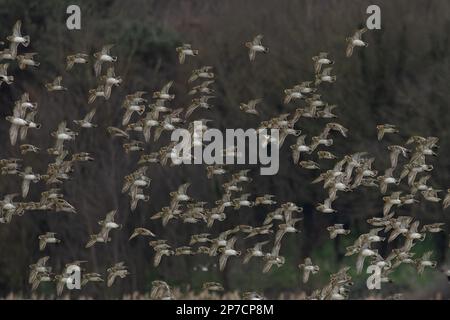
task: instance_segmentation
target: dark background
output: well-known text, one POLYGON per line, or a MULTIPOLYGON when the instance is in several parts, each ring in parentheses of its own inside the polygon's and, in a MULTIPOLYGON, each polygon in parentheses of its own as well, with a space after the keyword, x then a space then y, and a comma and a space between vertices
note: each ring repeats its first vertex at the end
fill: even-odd
MULTIPOLYGON (((110 139, 105 130, 109 125, 119 126, 123 110, 120 106, 126 94, 139 90, 156 91, 170 80, 174 80, 172 107, 186 107, 189 103, 187 80, 192 70, 204 65, 212 65, 216 74, 214 107, 212 111, 197 111, 191 119, 208 118, 213 120, 211 128, 255 128, 260 121, 295 109, 299 104, 282 105, 283 89, 314 77, 311 57, 326 50, 335 61, 336 84, 320 86, 324 101, 338 104, 338 122, 350 129, 348 138, 336 137, 331 151, 339 156, 364 150, 377 158, 374 167, 382 173, 389 163, 388 144, 403 144, 410 135, 436 136, 440 138, 439 157, 427 160, 435 167, 429 183, 440 190, 449 188, 450 116, 448 112, 450 68, 450 3, 446 1, 170 1, 77 1, 82 11, 81 31, 68 31, 65 24, 68 1, 4 1, 0 2, 0 39, 5 41, 17 19, 23 20, 22 32, 31 36, 31 45, 27 48, 19 47, 19 52, 38 52, 39 68, 20 71, 14 62, 8 71, 15 76, 14 85, 0 87, 0 158, 21 157, 18 146, 11 147, 8 138, 9 123, 3 118, 11 114, 14 102, 25 91, 39 104, 37 119, 42 125, 40 131, 30 129, 27 142, 46 149, 55 143, 49 135, 63 119, 74 129, 72 119, 81 119, 90 108, 98 107, 94 121, 100 128, 81 132, 74 143, 66 144, 72 152, 90 151, 97 161, 78 165, 71 181, 65 183, 62 188, 67 200, 77 208, 78 214, 34 212, 15 218, 10 225, 0 225, 0 297, 13 293, 15 297, 28 297, 31 291, 27 281, 29 265, 44 255, 51 255, 49 263, 59 272, 64 264, 76 259, 88 259, 87 269, 105 274, 107 267, 118 261, 125 261, 133 275, 106 289, 105 285, 89 284, 81 293, 71 292, 71 297, 119 298, 134 292, 147 293, 154 279, 164 280, 189 296, 197 292, 204 281, 221 281, 229 291, 261 291, 270 297, 300 297, 325 284, 330 274, 345 264, 354 265, 354 258, 344 257, 345 249, 358 235, 369 230, 366 218, 381 214, 383 202, 378 191, 365 188, 340 196, 333 206, 340 212, 331 216, 319 215, 313 207, 327 196, 321 185, 311 185, 310 181, 320 173, 299 169, 292 163, 289 146, 296 140, 289 136, 280 153, 280 172, 275 176, 259 176, 259 168, 254 165, 251 174, 255 181, 245 189, 255 195, 275 194, 280 203, 291 201, 304 207, 302 233, 285 237, 281 253, 288 259, 283 267, 262 276, 261 260, 245 265, 232 258, 223 274, 212 266, 217 260, 207 257, 165 257, 157 270, 152 265, 153 252, 145 239, 126 241, 135 227, 146 226, 175 247, 187 244, 192 233, 208 231, 203 225, 187 225, 177 221, 162 229, 160 222, 148 218, 169 203, 169 193, 185 182, 193 183, 188 193, 198 200, 212 202, 222 196, 220 186, 228 177, 207 180, 205 167, 200 165, 173 167, 151 166, 149 172, 152 182, 149 203, 140 203, 136 211, 130 213, 128 196, 120 193, 124 176, 137 168, 138 154, 125 155, 118 140, 110 139), (108 43, 116 43, 111 54, 119 56, 114 69, 125 81, 119 88, 115 87, 109 101, 98 99, 92 107, 87 104, 87 91, 97 86, 93 70, 92 54, 108 43), (371 3, 381 6, 382 29, 367 32, 363 37, 370 45, 363 49, 357 48, 350 59, 345 58, 345 39, 366 22, 366 9, 371 3), (107 245, 98 244, 91 249, 83 249, 89 235, 98 229, 97 221, 103 218, 106 211, 119 208, 118 221, 124 224, 123 230, 111 232, 112 242, 107 245), (250 64, 244 43, 260 33, 264 35, 263 43, 271 49, 268 55, 258 54, 254 62, 250 64), (297 266, 308 255, 322 268, 306 285, 301 284, 297 266), (90 66, 76 65, 71 72, 65 72, 65 56, 83 51, 91 55, 90 66), (260 96, 263 100, 260 118, 240 113, 238 104, 260 96), (50 245, 44 253, 39 252, 37 235, 54 230, 63 241, 60 245, 50 245), (196 58, 188 57, 184 65, 179 65, 175 48, 182 43, 190 43, 201 52, 196 58), (331 241, 325 227, 334 223, 345 223, 353 230, 350 236, 331 241), (376 141, 376 124, 395 123, 401 130, 401 135, 391 135, 381 142, 376 141), (70 91, 48 93, 43 85, 53 80, 59 74, 70 91), (193 271, 197 264, 212 264, 209 272, 193 271)), ((394 284, 384 285, 380 292, 369 292, 365 285, 366 275, 357 276, 351 298, 379 297, 402 291, 411 297, 429 298, 441 293, 448 295, 448 286, 444 276, 432 269, 418 277, 413 267, 404 264, 393 274, 394 284)), ((227 222, 216 224, 210 232, 215 234, 237 224, 260 225, 270 208, 257 207, 228 213, 227 222)), ((444 213, 440 204, 424 203, 396 210, 398 214, 416 216, 422 223, 449 222, 449 212, 444 213)), ((418 255, 427 250, 434 250, 434 257, 443 266, 448 254, 448 225, 445 233, 433 234, 414 248, 418 255)), ((23 163, 43 174, 51 158, 45 154, 27 154, 23 163)), ((0 176, 0 194, 20 191, 20 178, 16 176, 0 176)), ((321 120, 302 119, 298 125, 309 137, 320 133, 325 122, 321 120)), ((27 201, 37 201, 46 184, 31 184, 27 201)), ((158 142, 146 144, 146 151, 156 151, 170 140, 166 132, 158 142)), ((38 290, 38 296, 54 295, 53 284, 44 284, 38 290)), ((255 241, 241 241, 237 244, 243 251, 255 241)), ((385 255, 401 241, 379 249, 385 255)))

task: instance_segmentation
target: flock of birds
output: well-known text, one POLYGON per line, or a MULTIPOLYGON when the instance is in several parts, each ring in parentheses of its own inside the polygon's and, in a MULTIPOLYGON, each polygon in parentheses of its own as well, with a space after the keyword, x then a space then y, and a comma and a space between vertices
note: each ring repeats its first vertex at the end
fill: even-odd
MULTIPOLYGON (((334 62, 328 53, 322 52, 312 58, 315 76, 313 80, 304 82, 284 90, 284 104, 303 102, 303 106, 260 123, 259 128, 279 129, 280 137, 276 142, 281 149, 288 135, 296 136, 296 143, 290 146, 293 162, 303 169, 321 171, 320 161, 335 162, 332 169, 321 172, 312 183, 322 183, 328 197, 315 207, 319 213, 334 214, 333 203, 340 194, 362 188, 373 188, 383 194, 384 207, 382 215, 367 220, 370 231, 359 236, 352 246, 346 247, 346 256, 357 255, 356 271, 361 274, 367 260, 381 269, 381 282, 390 282, 389 274, 403 264, 412 264, 420 275, 427 267, 436 267, 436 262, 432 260, 432 251, 416 258, 413 249, 417 241, 423 241, 426 235, 443 231, 443 223, 424 225, 410 216, 396 215, 393 209, 413 205, 421 201, 442 202, 444 209, 450 207, 450 188, 444 197, 438 195, 443 191, 427 184, 433 166, 427 163, 428 157, 436 155, 438 138, 415 136, 408 138, 403 145, 388 145, 391 166, 381 175, 372 166, 375 160, 365 151, 338 158, 332 153, 333 135, 348 136, 348 129, 333 120, 338 117, 333 113, 337 106, 323 102, 320 93, 322 83, 334 83, 337 79, 331 66, 334 62), (321 133, 310 138, 295 126, 303 118, 329 120, 321 133), (376 248, 383 242, 391 242, 399 237, 403 239, 402 245, 383 258, 376 248)), ((230 209, 238 210, 243 207, 270 207, 261 226, 239 225, 215 235, 209 233, 193 234, 188 244, 175 248, 145 227, 137 227, 129 238, 130 242, 146 236, 150 238, 149 245, 154 251, 154 267, 158 267, 163 257, 186 255, 206 255, 212 258, 217 257, 219 270, 223 272, 229 259, 243 256, 241 262, 246 265, 253 258, 263 260, 263 273, 284 265, 286 259, 280 253, 284 239, 290 234, 300 232, 298 225, 303 208, 291 202, 278 204, 274 195, 265 194, 254 197, 244 191, 253 180, 248 176, 249 170, 228 173, 226 165, 212 165, 207 167, 206 174, 210 180, 219 176, 228 177, 222 185, 222 197, 212 204, 194 199, 189 194, 190 183, 186 183, 170 193, 170 203, 150 218, 161 221, 165 228, 172 219, 191 224, 198 223, 209 229, 216 223, 225 221, 230 209), (236 244, 241 238, 255 240, 254 244, 243 251, 237 250, 236 244)), ((88 152, 71 153, 65 146, 82 134, 98 126, 93 122, 96 110, 92 109, 83 119, 73 120, 75 130, 69 129, 67 122, 61 122, 51 135, 55 140, 54 146, 43 152, 40 147, 26 143, 28 129, 37 130, 42 126, 35 121, 39 106, 24 92, 6 120, 10 122, 10 142, 13 147, 17 142, 24 159, 9 158, 0 160, 1 174, 22 177, 22 189, 20 193, 6 194, 0 202, 0 223, 10 223, 13 218, 29 211, 41 210, 76 213, 76 207, 65 200, 59 188, 74 173, 74 163, 95 161, 88 152), (30 166, 21 169, 27 154, 46 152, 55 157, 45 173, 35 173, 30 166), (47 186, 38 202, 27 201, 27 195, 31 185, 40 181, 47 186)), ((152 95, 153 103, 147 105, 146 92, 140 91, 126 95, 123 104, 123 117, 120 126, 106 128, 112 138, 122 139, 125 153, 136 152, 140 154, 137 169, 124 177, 122 193, 128 195, 131 209, 135 210, 141 201, 149 201, 150 177, 146 174, 150 165, 178 165, 173 162, 174 146, 172 142, 153 153, 143 154, 144 144, 158 140, 162 134, 186 126, 194 136, 198 134, 193 125, 192 116, 198 108, 212 109, 209 99, 214 98, 214 67, 205 66, 193 71, 187 83, 192 86, 188 94, 195 97, 187 108, 172 109, 168 105, 175 96, 171 91, 172 80, 152 95)), ((10 45, 0 52, 0 84, 13 85, 14 77, 8 74, 8 64, 17 61, 20 69, 38 67, 40 63, 34 60, 36 53, 19 54, 19 49, 28 47, 31 38, 21 33, 21 22, 17 20, 11 36, 7 37, 10 45)), ((121 85, 123 79, 115 74, 114 65, 118 58, 110 54, 114 45, 106 45, 95 55, 94 69, 99 85, 88 92, 88 103, 92 104, 97 99, 109 99, 113 88, 121 85), (106 65, 106 73, 101 75, 106 65)), ((56 274, 48 264, 50 257, 44 256, 30 266, 29 283, 35 291, 42 282, 56 282, 57 294, 61 295, 69 278, 68 268, 73 265, 82 267, 88 261, 72 261, 56 274)), ((311 293, 308 299, 346 299, 353 281, 349 274, 350 266, 346 266, 331 276, 328 285, 311 293)), ((86 248, 102 243, 107 244, 121 226, 117 219, 117 210, 111 210, 98 224, 98 232, 86 239, 86 248)), ((109 288, 118 278, 122 279, 131 274, 124 262, 118 262, 106 269, 106 283, 109 288)), ((166 282, 157 280, 152 283, 151 297, 155 299, 174 299, 173 292, 166 282)), ((355 48, 368 46, 361 36, 368 30, 364 28, 355 32, 347 41, 346 55, 351 58, 355 48)), ((268 48, 262 44, 263 35, 259 35, 246 44, 251 62, 261 53, 269 53, 268 48)), ((306 257, 299 267, 304 283, 321 268, 306 257)), ((79 53, 67 56, 67 70, 91 62, 88 54, 79 53)), ((61 241, 53 231, 39 236, 39 249, 43 251, 61 241)), ((200 54, 187 43, 176 49, 180 64, 200 54)), ((400 132, 394 124, 377 125, 378 141, 400 132)), ((348 235, 351 231, 342 224, 334 224, 327 228, 331 239, 348 235)), ((259 116, 257 107, 261 98, 239 104, 243 113, 259 116)), ((104 275, 94 272, 86 272, 83 267, 82 286, 90 282, 104 282, 104 275)), ((49 92, 67 90, 59 76, 45 86, 49 92)), ((219 282, 208 282, 203 285, 204 290, 219 292, 225 290, 219 282)), ((265 299, 259 292, 244 292, 243 299, 265 299)), ((208 119, 195 119, 202 122, 201 130, 207 130, 208 119)), ((236 155, 236 149, 223 149, 224 155, 236 155)))

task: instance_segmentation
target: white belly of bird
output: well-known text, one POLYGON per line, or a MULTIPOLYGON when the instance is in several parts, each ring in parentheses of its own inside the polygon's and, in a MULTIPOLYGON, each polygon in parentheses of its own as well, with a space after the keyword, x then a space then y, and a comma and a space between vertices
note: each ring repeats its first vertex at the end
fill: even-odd
POLYGON ((159 98, 162 99, 170 99, 171 97, 169 94, 163 93, 161 94, 160 94, 159 98))
POLYGON ((225 240, 219 240, 218 242, 218 246, 226 246, 227 245, 227 241, 225 240))
POLYGON ((384 182, 388 184, 396 183, 396 179, 392 177, 388 178, 385 178, 384 182))
POLYGON ((325 213, 333 213, 334 211, 334 210, 330 208, 326 208, 322 211, 325 213))
POLYGON ((158 125, 158 121, 154 120, 148 120, 146 123, 146 125, 151 127, 152 126, 156 126, 158 125))
POLYGON ((134 111, 139 111, 141 110, 141 106, 137 105, 131 105, 129 108, 129 110, 134 111))
POLYGON ((369 241, 374 242, 378 242, 382 241, 382 238, 378 236, 370 236, 369 239, 369 241))
POLYGON ((148 184, 148 182, 144 180, 140 179, 139 179, 135 181, 134 184, 136 186, 147 186, 148 184))
POLYGON ((177 200, 181 201, 185 201, 189 200, 189 197, 186 195, 178 195, 177 198, 177 200))
POLYGON ((112 77, 108 78, 107 78, 106 82, 111 85, 114 85, 119 83, 121 82, 117 79, 112 77))
POLYGON ((35 63, 35 61, 30 59, 23 59, 22 62, 23 63, 27 65, 34 65, 35 63))
POLYGON ((302 145, 298 147, 298 151, 304 152, 308 152, 310 151, 310 147, 305 145, 302 145))
POLYGON ((14 60, 14 59, 11 54, 7 53, 4 53, 1 55, 2 59, 9 60, 14 60))
POLYGON ((103 61, 108 62, 112 62, 113 60, 113 58, 111 56, 103 54, 102 56, 101 54, 100 60, 103 61))
POLYGON ((84 122, 82 125, 83 128, 91 128, 92 126, 92 124, 88 122, 84 122))
POLYGON ((183 53, 186 55, 194 55, 193 50, 191 49, 186 49, 182 51, 184 52, 183 53))
POLYGON ((251 205, 250 201, 244 200, 245 201, 241 201, 239 202, 241 206, 250 206, 251 205))
POLYGON ((45 241, 48 243, 56 243, 57 241, 57 239, 55 238, 49 238, 45 241))
POLYGON ((412 233, 411 235, 410 233, 410 238, 413 239, 421 239, 422 237, 423 236, 419 233, 412 233))
POLYGON ((406 258, 401 261, 404 263, 414 263, 414 260, 410 258, 406 258))
POLYGON ((13 118, 12 121, 13 124, 21 126, 26 126, 28 124, 26 120, 19 118, 13 118))
POLYGON ((362 251, 362 255, 365 256, 371 256, 375 254, 376 253, 372 250, 368 249, 363 249, 362 251))
POLYGON ((106 228, 114 229, 119 227, 119 225, 117 223, 113 222, 109 222, 105 224, 106 228))
POLYGON ((433 266, 433 263, 430 261, 422 261, 421 265, 422 264, 424 266, 433 266))
POLYGON ((334 293, 332 296, 332 299, 335 300, 343 300, 345 297, 342 295, 338 293, 334 293))
POLYGON ((141 200, 145 200, 146 198, 147 197, 143 194, 138 194, 137 196, 136 194, 136 199, 141 200))
POLYGON ((323 106, 324 104, 324 102, 319 100, 316 100, 312 102, 311 105, 317 107, 323 106))
POLYGON ((165 124, 164 127, 164 129, 169 130, 173 130, 176 128, 171 124, 165 124))
POLYGON ((340 183, 336 183, 335 186, 335 187, 337 190, 341 190, 341 191, 346 189, 346 188, 345 184, 338 182, 340 183))
POLYGON ((76 58, 72 61, 74 61, 74 63, 86 63, 87 61, 83 58, 76 58))
POLYGON ((65 133, 61 133, 57 135, 57 139, 60 140, 71 140, 72 138, 71 136, 65 133))
POLYGON ((36 179, 36 176, 33 174, 26 174, 24 177, 25 180, 32 180, 36 179))
POLYGON ((264 255, 264 253, 260 250, 254 250, 253 252, 253 256, 258 257, 260 257, 264 255))
POLYGON ((23 37, 17 36, 16 36, 14 38, 13 36, 12 42, 17 43, 24 43, 28 41, 23 37))
POLYGON ((252 45, 252 50, 253 50, 257 52, 261 52, 265 51, 265 48, 263 46, 259 45, 254 45, 253 47, 252 45))
POLYGON ((30 128, 37 128, 37 124, 33 122, 29 122, 28 125, 30 128))
POLYGON ((330 64, 331 62, 330 60, 325 58, 322 58, 318 60, 318 63, 321 64, 330 64))
POLYGON ((179 156, 175 149, 174 149, 170 152, 169 156, 173 159, 171 160, 176 159, 178 161, 182 161, 183 158, 179 156))
POLYGON ((284 131, 288 134, 290 134, 294 135, 298 132, 297 131, 296 129, 287 129, 284 131))
POLYGON ((25 102, 21 104, 21 107, 24 108, 34 109, 34 107, 32 103, 28 102, 25 102))
POLYGON ((288 227, 284 230, 288 233, 293 233, 297 231, 294 227, 290 226, 288 227))
POLYGON ((155 107, 154 111, 155 110, 159 112, 167 112, 171 110, 166 107, 160 106, 156 107, 155 107))
POLYGON ((365 46, 365 42, 364 42, 361 40, 353 40, 352 44, 355 46, 356 46, 360 47, 365 46))
POLYGON ((323 76, 322 75, 321 80, 325 82, 330 82, 332 81, 332 77, 330 76, 323 76))
POLYGON ((391 202, 391 204, 397 205, 401 204, 401 200, 397 199, 389 201, 391 202))
POLYGON ((229 256, 233 255, 237 255, 237 251, 233 249, 226 249, 224 252, 224 254, 229 256))
POLYGON ((299 92, 293 92, 291 95, 292 98, 297 98, 297 99, 302 97, 303 95, 299 92))

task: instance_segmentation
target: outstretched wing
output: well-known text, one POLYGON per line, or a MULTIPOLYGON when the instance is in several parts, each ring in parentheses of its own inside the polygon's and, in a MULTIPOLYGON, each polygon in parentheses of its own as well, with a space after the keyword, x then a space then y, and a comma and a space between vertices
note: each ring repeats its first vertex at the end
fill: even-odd
POLYGON ((22 36, 21 35, 21 27, 22 23, 21 20, 18 20, 15 24, 13 28, 13 36, 18 37, 22 36))
POLYGON ((255 45, 261 45, 261 40, 263 39, 263 35, 261 34, 260 34, 256 36, 255 37, 252 42, 254 46, 255 45))
POLYGON ((94 109, 88 113, 84 118, 84 121, 89 122, 91 122, 96 112, 96 109, 94 109))
POLYGON ((173 81, 168 82, 161 90, 161 93, 165 94, 169 94, 168 93, 173 83, 173 81))
POLYGON ((109 55, 110 53, 110 49, 115 45, 113 44, 107 44, 109 45, 104 45, 102 48, 101 53, 105 55, 109 55))
POLYGON ((364 27, 365 28, 360 29, 355 32, 354 37, 355 39, 359 39, 360 40, 363 33, 365 33, 368 29, 364 27))

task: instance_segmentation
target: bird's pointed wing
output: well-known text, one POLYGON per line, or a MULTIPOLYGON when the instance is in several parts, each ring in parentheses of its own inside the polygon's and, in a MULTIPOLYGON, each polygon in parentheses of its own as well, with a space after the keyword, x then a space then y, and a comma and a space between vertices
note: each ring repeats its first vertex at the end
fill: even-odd
POLYGON ((263 39, 263 35, 262 34, 258 34, 257 37, 256 35, 252 42, 254 46, 255 45, 261 45, 261 40, 263 39))
POLYGON ((13 28, 13 36, 17 36, 20 37, 21 35, 21 26, 22 24, 21 20, 17 20, 13 28))
POLYGON ((169 94, 168 93, 173 83, 173 81, 169 81, 161 90, 161 93, 165 94, 169 94))

